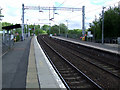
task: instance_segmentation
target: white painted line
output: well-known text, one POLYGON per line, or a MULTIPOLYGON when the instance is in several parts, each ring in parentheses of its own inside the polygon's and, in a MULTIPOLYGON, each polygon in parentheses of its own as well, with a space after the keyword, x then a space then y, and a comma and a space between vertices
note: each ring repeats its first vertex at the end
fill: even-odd
POLYGON ((35 36, 35 41, 36 39, 37 44, 39 47, 39 48, 41 51, 45 59, 45 60, 49 67, 52 73, 52 74, 54 77, 60 88, 66 88, 64 84, 62 82, 58 75, 55 71, 48 59, 42 49, 40 45, 37 40, 37 36, 35 36))

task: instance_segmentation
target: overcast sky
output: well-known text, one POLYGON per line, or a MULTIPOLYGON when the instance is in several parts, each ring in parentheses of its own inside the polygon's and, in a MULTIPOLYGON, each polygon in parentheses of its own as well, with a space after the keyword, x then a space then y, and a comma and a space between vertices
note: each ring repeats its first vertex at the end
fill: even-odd
MULTIPOLYGON (((85 27, 88 28, 89 28, 89 23, 90 23, 95 19, 95 15, 98 20, 99 16, 99 13, 100 15, 102 11, 102 7, 104 6, 106 7, 105 11, 106 10, 110 7, 109 6, 115 7, 113 6, 118 6, 118 3, 120 0, 0 0, 0 7, 3 8, 2 13, 4 16, 3 20, 1 21, 4 22, 17 23, 22 23, 21 19, 22 13, 22 3, 26 6, 30 6, 51 7, 67 7, 78 8, 82 8, 82 6, 85 6, 85 27)), ((81 29, 82 27, 82 11, 60 11, 56 10, 55 12, 59 14, 58 15, 56 14, 53 21, 49 21, 49 11, 47 11, 39 12, 39 10, 25 10, 25 23, 30 24, 32 24, 37 23, 35 24, 43 23, 51 23, 51 25, 62 23, 67 24, 66 20, 68 20, 68 25, 69 29, 77 29, 75 28, 81 29), (28 22, 27 20, 28 18, 28 22)), ((53 16, 53 11, 50 11, 51 13, 51 19, 53 16)), ((42 27, 43 24, 41 24, 42 27)))

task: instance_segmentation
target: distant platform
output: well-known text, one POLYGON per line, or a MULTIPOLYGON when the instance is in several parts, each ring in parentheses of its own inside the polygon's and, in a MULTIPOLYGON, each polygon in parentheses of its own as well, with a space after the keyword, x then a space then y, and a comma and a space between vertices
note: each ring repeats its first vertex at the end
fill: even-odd
POLYGON ((104 44, 91 42, 78 40, 76 39, 69 38, 54 36, 51 37, 54 38, 59 39, 67 41, 78 44, 89 47, 97 49, 104 51, 106 51, 112 53, 119 54, 120 55, 119 49, 117 48, 119 48, 118 44, 105 44, 107 43, 104 44))

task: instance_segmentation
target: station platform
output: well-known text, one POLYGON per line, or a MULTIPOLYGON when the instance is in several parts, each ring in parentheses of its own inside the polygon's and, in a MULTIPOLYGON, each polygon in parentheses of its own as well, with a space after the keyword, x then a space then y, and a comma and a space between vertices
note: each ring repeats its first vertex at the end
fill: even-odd
MULTIPOLYGON (((64 89, 65 90, 65 87, 61 80, 57 74, 47 58, 42 49, 37 40, 37 37, 34 37, 31 43, 34 43, 34 51, 35 59, 31 59, 34 60, 35 60, 36 64, 37 71, 38 81, 41 89, 49 88, 64 89)), ((33 88, 31 87, 26 87, 29 88, 33 88)))
POLYGON ((67 41, 78 44, 89 47, 98 49, 112 53, 119 54, 120 56, 120 50, 119 52, 120 48, 119 50, 120 46, 117 44, 111 44, 103 43, 105 44, 91 42, 85 41, 83 41, 76 39, 69 38, 57 36, 52 36, 52 38, 60 39, 63 40, 67 41))
POLYGON ((42 49, 37 40, 36 36, 32 37, 31 39, 31 37, 27 38, 23 41, 16 42, 14 45, 14 47, 5 54, 2 57, 2 86, 3 90, 5 88, 23 88, 27 90, 34 88, 35 90, 35 88, 39 90, 44 89, 53 89, 66 90, 65 86, 64 85, 59 77, 55 71, 47 58, 44 53, 42 49))
POLYGON ((5 53, 4 55, 3 53, 2 60, 2 86, 3 90, 5 88, 25 88, 26 86, 26 81, 27 69, 28 63, 29 51, 30 47, 31 37, 28 38, 23 41, 21 41, 15 42, 13 48, 12 48, 5 53))

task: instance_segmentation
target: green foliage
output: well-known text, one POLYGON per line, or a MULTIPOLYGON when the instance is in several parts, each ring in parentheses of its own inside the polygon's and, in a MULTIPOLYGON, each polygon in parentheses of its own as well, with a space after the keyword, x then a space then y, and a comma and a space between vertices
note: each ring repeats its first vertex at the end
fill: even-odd
POLYGON ((7 26, 13 25, 13 24, 6 22, 2 22, 2 27, 7 26))
POLYGON ((19 41, 20 40, 20 36, 18 34, 16 37, 16 41, 19 41))
POLYGON ((117 7, 113 8, 110 7, 108 11, 105 12, 105 16, 103 17, 105 17, 104 22, 105 20, 105 24, 104 25, 105 27, 104 30, 105 28, 104 33, 105 37, 109 37, 108 38, 112 37, 116 37, 120 36, 120 9, 116 8, 117 7))
POLYGON ((93 21, 92 25, 90 22, 90 29, 89 27, 88 31, 91 31, 92 34, 95 35, 96 40, 97 39, 101 39, 102 29, 101 31, 102 27, 102 23, 101 18, 100 20, 96 21, 98 20, 93 21))
POLYGON ((48 35, 50 33, 54 35, 57 34, 55 35, 63 34, 67 33, 67 29, 68 30, 66 25, 62 23, 61 24, 60 23, 58 27, 58 25, 54 25, 49 29, 51 30, 47 30, 48 35))
POLYGON ((48 31, 50 28, 50 26, 48 25, 44 25, 40 28, 43 30, 48 31))
POLYGON ((68 33, 68 37, 73 38, 80 38, 82 35, 82 30, 78 29, 72 29, 74 30, 69 30, 68 33))
MULTIPOLYGON (((112 8, 110 7, 106 12, 105 10, 104 17, 104 38, 107 38, 120 37, 120 9, 116 7, 112 8)), ((89 31, 92 31, 93 36, 95 33, 95 39, 101 39, 102 35, 102 17, 100 14, 100 18, 97 20, 93 21, 90 25, 89 31)))
POLYGON ((47 32, 41 29, 36 29, 35 32, 36 35, 43 34, 47 34, 47 32))
POLYGON ((58 35, 59 31, 59 26, 57 25, 55 25, 51 27, 50 32, 50 33, 54 35, 54 34, 58 35))
POLYGON ((75 30, 70 30, 69 29, 68 34, 78 34, 82 35, 82 30, 78 29, 73 29, 75 30))
POLYGON ((62 23, 60 24, 59 25, 59 29, 61 34, 65 34, 66 33, 68 29, 66 25, 62 23))
POLYGON ((19 34, 23 33, 22 32, 21 28, 18 28, 14 31, 17 32, 19 34))

